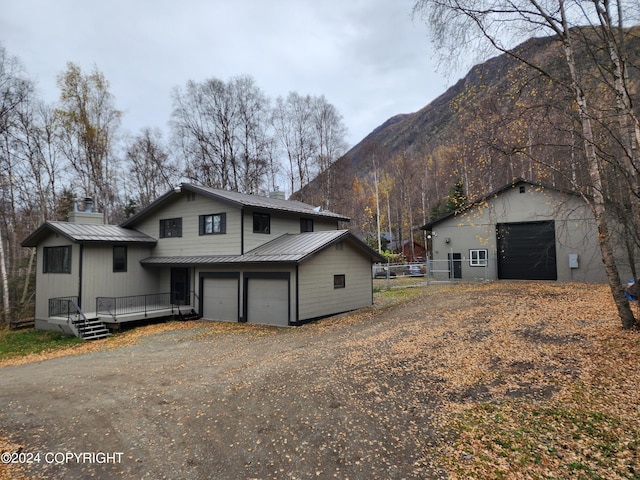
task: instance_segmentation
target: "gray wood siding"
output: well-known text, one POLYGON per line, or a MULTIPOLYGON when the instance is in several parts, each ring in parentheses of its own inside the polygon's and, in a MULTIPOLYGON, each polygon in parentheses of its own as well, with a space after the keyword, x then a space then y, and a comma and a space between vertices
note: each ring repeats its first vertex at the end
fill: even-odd
POLYGON ((372 301, 371 261, 364 257, 347 242, 342 242, 342 250, 335 245, 328 248, 315 257, 299 266, 299 320, 304 320, 351 310, 371 305, 372 301), (334 288, 334 277, 338 274, 345 274, 345 288, 334 288))
POLYGON ((154 212, 133 227, 140 231, 158 239, 156 246, 153 252, 154 256, 203 255, 239 255, 241 246, 240 237, 241 232, 240 209, 224 203, 201 196, 196 196, 193 201, 188 201, 186 196, 182 196, 167 204, 161 210, 154 212), (213 235, 199 235, 199 215, 226 213, 226 233, 213 235), (182 218, 182 237, 166 238, 159 238, 159 229, 160 219, 182 218))
POLYGON ((69 240, 63 237, 56 235, 51 235, 37 247, 36 268, 36 298, 35 319, 44 319, 48 318, 48 302, 50 298, 73 296, 78 295, 79 289, 79 255, 80 247, 69 240), (72 244, 71 273, 43 273, 43 247, 66 246, 72 244))
MULTIPOLYGON (((245 240, 245 253, 284 234, 296 234, 300 233, 300 219, 310 217, 282 214, 275 212, 247 209, 245 212, 244 224, 245 240), (270 234, 258 233, 253 233, 253 213, 265 213, 270 215, 270 234)), ((337 230, 338 225, 337 221, 314 218, 314 231, 337 230)))
POLYGON ((154 271, 150 269, 144 269, 139 262, 150 255, 150 248, 131 245, 127 245, 127 272, 113 272, 113 245, 85 245, 83 252, 83 311, 88 312, 96 312, 96 297, 102 296, 113 297, 128 296, 168 292, 168 285, 162 291, 154 271))

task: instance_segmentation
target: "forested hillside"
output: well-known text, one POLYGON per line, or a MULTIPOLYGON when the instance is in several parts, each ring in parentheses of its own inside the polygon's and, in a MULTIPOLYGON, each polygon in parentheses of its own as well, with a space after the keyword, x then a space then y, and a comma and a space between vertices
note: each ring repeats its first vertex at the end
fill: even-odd
POLYGON ((116 134, 122 112, 117 109, 106 79, 97 69, 87 74, 71 63, 58 79, 61 95, 57 105, 43 105, 18 61, 0 47, 0 259, 3 309, 0 321, 28 313, 33 292, 33 251, 20 247, 20 241, 45 220, 64 220, 75 199, 91 194, 109 222, 116 224, 183 180, 248 193, 264 193, 278 186, 276 177, 285 179, 295 198, 351 217, 350 229, 380 248, 378 232, 390 232, 396 246, 405 239, 426 242, 425 233, 418 228, 435 216, 520 178, 592 194, 595 163, 587 160, 585 151, 593 151, 603 186, 597 188, 629 234, 627 247, 632 257, 640 229, 633 212, 640 212, 640 170, 637 166, 640 125, 632 105, 638 100, 640 29, 622 30, 614 42, 595 28, 578 28, 571 30, 581 92, 590 103, 580 107, 560 37, 531 38, 518 47, 472 68, 467 75, 434 101, 415 113, 398 115, 387 120, 343 156, 345 130, 341 116, 324 97, 303 96, 294 92, 272 103, 250 77, 187 83, 173 92, 172 139, 167 142, 151 127, 124 139, 116 134), (625 54, 623 79, 612 61, 613 46, 625 54), (592 139, 584 138, 586 122, 592 130, 592 139))
MULTIPOLYGON (((378 127, 297 195, 307 201, 338 210, 352 218, 351 228, 366 236, 375 237, 378 211, 382 232, 391 231, 394 238, 407 241, 413 233, 420 242, 425 234, 416 229, 432 217, 443 213, 449 194, 460 195, 460 186, 468 199, 477 198, 518 178, 571 189, 589 191, 589 176, 584 157, 584 143, 568 70, 561 44, 557 37, 532 38, 514 49, 516 55, 542 67, 542 71, 530 68, 505 53, 472 68, 467 75, 434 101, 415 113, 395 116, 378 127)), ((600 103, 592 106, 600 113, 596 119, 599 147, 604 162, 617 150, 616 137, 610 135, 617 130, 616 101, 604 45, 596 45, 599 37, 587 28, 581 34, 592 36, 592 44, 582 43, 576 58, 588 81, 585 86, 600 103)), ((637 29, 627 33, 629 64, 635 67, 628 70, 633 98, 637 99, 639 41, 637 29)), ((617 183, 613 181, 610 188, 615 191, 617 183)))

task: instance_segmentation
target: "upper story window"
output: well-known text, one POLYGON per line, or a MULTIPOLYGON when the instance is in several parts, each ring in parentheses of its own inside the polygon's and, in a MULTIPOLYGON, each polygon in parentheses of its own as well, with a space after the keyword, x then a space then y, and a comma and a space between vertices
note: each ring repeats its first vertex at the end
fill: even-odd
POLYGON ((253 233, 261 233, 270 234, 270 215, 261 213, 253 213, 253 233))
POLYGON ((226 234, 226 213, 216 213, 218 214, 199 215, 199 235, 203 235, 226 234))
POLYGON ((113 272, 127 272, 127 246, 119 246, 117 245, 113 247, 113 272))
POLYGON ((67 246, 49 247, 43 247, 43 273, 71 273, 71 263, 72 245, 67 246))
POLYGON ((182 218, 174 218, 170 219, 160 219, 160 238, 178 237, 182 237, 182 218))
POLYGON ((313 232, 313 219, 300 218, 300 232, 302 233, 309 232, 313 232))

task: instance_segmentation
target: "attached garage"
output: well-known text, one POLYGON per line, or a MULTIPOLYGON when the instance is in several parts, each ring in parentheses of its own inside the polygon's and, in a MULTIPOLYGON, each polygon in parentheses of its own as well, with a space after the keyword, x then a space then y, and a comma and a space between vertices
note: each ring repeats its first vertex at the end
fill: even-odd
POLYGON ((498 223, 496 227, 498 262, 498 279, 537 280, 557 280, 555 224, 553 220, 545 221, 510 223, 498 223))
POLYGON ((245 317, 247 322, 272 325, 285 326, 289 326, 290 310, 290 297, 289 293, 290 289, 290 281, 288 273, 258 274, 245 274, 245 317))
POLYGON ((232 274, 212 273, 208 274, 204 273, 201 278, 202 305, 201 310, 203 318, 210 320, 228 321, 237 322, 239 318, 239 305, 240 293, 239 295, 240 278, 239 274, 232 274))

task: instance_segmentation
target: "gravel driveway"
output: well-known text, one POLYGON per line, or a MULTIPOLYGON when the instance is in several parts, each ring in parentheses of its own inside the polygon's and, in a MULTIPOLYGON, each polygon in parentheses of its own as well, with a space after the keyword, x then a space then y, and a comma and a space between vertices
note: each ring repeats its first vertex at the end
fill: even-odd
MULTIPOLYGON (((328 478, 445 478, 439 467, 431 465, 430 445, 437 440, 432 417, 438 406, 439 380, 424 372, 420 376, 403 374, 402 365, 392 365, 380 372, 371 360, 385 356, 398 339, 405 340, 414 328, 427 328, 434 320, 432 302, 423 296, 393 307, 375 307, 297 328, 273 328, 239 324, 221 334, 204 321, 189 329, 149 336, 137 345, 0 369, 0 433, 21 447, 21 460, 33 460, 26 473, 53 479, 118 478, 171 479, 328 478)), ((441 298, 439 309, 453 299, 441 298)), ((458 296, 456 304, 466 301, 458 296)))

